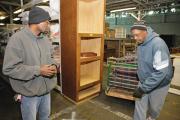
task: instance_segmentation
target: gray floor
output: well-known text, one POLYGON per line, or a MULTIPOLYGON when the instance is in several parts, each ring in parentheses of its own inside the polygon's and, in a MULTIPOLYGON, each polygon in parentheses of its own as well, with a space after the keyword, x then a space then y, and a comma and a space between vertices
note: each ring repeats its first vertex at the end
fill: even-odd
MULTIPOLYGON (((73 104, 63 97, 57 92, 56 91, 52 91, 52 112, 51 119, 56 120, 128 120, 132 119, 133 112, 134 108, 134 102, 126 100, 110 97, 106 96, 103 90, 100 95, 100 96, 90 100, 88 100, 80 104, 76 105, 73 104)), ((21 120, 21 115, 19 105, 18 103, 14 102, 13 97, 14 94, 10 87, 0 79, 0 87, 2 86, 5 88, 0 88, 0 120, 21 120)), ((180 120, 180 96, 175 95, 169 93, 166 100, 165 104, 158 120, 180 120)), ((106 80, 106 68, 104 71, 104 77, 103 88, 105 88, 106 80)))
MULTIPOLYGON (((78 105, 74 105, 59 95, 58 96, 55 92, 51 95, 53 96, 52 111, 52 119, 56 114, 56 117, 57 119, 54 120, 66 119, 71 118, 72 114, 72 112, 75 112, 76 114, 76 118, 86 120, 127 120, 132 119, 133 112, 134 108, 134 103, 131 101, 124 100, 110 97, 105 96, 103 93, 98 97, 78 105)), ((165 104, 158 120, 180 120, 180 115, 179 117, 180 109, 180 96, 177 96, 172 94, 168 94, 165 104)))

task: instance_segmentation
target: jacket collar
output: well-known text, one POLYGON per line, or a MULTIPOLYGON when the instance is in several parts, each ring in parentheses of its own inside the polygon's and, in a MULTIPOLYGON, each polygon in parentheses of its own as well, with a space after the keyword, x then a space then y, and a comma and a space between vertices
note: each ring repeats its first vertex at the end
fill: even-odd
POLYGON ((25 32, 33 38, 36 39, 43 39, 44 38, 42 34, 39 35, 41 36, 38 36, 34 35, 28 26, 26 27, 25 28, 25 32))
POLYGON ((156 33, 154 31, 151 27, 147 27, 147 30, 148 34, 145 40, 141 45, 143 46, 150 42, 152 39, 153 41, 153 38, 160 36, 156 33))

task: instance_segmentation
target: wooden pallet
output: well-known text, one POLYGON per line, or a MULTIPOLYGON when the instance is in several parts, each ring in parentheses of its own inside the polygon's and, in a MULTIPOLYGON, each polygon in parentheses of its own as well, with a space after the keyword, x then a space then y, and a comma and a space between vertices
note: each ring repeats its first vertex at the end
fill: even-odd
POLYGON ((133 92, 130 92, 130 91, 118 88, 108 88, 105 92, 106 95, 109 96, 120 98, 134 101, 136 99, 132 96, 133 92))

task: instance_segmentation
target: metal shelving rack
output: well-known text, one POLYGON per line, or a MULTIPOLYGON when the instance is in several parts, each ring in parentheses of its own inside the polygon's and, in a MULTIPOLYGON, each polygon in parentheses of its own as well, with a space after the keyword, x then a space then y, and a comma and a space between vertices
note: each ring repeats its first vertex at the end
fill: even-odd
POLYGON ((137 75, 136 70, 137 72, 137 66, 136 57, 134 56, 126 56, 122 58, 114 58, 112 57, 108 58, 107 65, 108 63, 108 79, 106 87, 106 91, 105 92, 107 96, 109 96, 121 98, 130 100, 134 100, 134 97, 132 96, 133 92, 137 87, 138 83, 137 75))

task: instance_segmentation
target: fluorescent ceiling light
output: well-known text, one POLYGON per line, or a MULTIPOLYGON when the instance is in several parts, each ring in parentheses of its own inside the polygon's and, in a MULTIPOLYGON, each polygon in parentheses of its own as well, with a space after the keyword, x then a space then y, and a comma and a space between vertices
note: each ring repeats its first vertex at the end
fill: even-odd
POLYGON ((149 10, 148 15, 153 15, 154 13, 154 11, 150 11, 149 10))
POLYGON ((4 23, 0 23, 0 26, 6 25, 4 23))
POLYGON ((20 10, 17 10, 12 13, 17 14, 23 11, 22 10, 22 9, 18 9, 20 10))
POLYGON ((165 9, 165 13, 169 12, 168 11, 168 9, 165 9))
POLYGON ((174 3, 171 4, 172 6, 176 4, 174 3))
POLYGON ((0 16, 0 20, 2 20, 6 18, 5 16, 0 16))
POLYGON ((131 7, 133 8, 127 8, 115 10, 109 11, 112 12, 120 12, 124 11, 133 10, 137 8, 135 7, 131 7))
POLYGON ((20 20, 20 18, 15 18, 12 20, 16 21, 20 20))
POLYGON ((171 12, 176 12, 176 9, 175 8, 171 8, 171 12))
POLYGON ((48 0, 44 0, 41 2, 45 2, 43 3, 50 1, 48 0))

